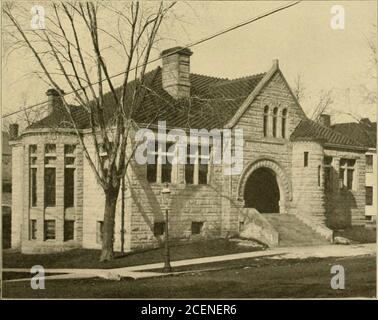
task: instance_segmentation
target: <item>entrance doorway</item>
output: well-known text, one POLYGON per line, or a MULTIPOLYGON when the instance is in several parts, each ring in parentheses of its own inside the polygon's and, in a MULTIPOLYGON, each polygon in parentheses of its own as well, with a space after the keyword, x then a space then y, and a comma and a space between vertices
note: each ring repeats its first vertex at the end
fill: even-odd
POLYGON ((245 207, 257 209, 260 213, 279 213, 280 190, 277 182, 276 175, 274 171, 268 168, 258 168, 250 175, 246 183, 244 191, 244 197, 245 207))

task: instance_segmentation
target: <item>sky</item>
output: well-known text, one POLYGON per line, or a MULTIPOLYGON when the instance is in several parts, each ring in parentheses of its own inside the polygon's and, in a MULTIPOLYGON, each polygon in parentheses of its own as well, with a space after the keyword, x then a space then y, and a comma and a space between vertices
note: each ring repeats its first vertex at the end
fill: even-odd
MULTIPOLYGON (((300 74, 305 91, 301 105, 309 116, 323 91, 330 91, 334 102, 327 110, 332 116, 332 122, 355 121, 348 113, 361 117, 376 119, 376 106, 365 102, 360 87, 364 85, 376 90, 377 84, 368 73, 371 55, 366 39, 373 39, 377 18, 376 1, 304 1, 295 6, 191 48, 193 52, 191 59, 191 72, 221 77, 234 78, 267 71, 271 68, 273 59, 279 59, 280 68, 288 82, 293 85, 296 77, 300 74), (331 9, 334 4, 343 6, 345 14, 345 26, 343 30, 335 30, 331 28, 331 9)), ((153 52, 153 57, 158 57, 159 51, 177 45, 185 45, 287 3, 282 1, 193 1, 191 2, 179 2, 175 9, 178 19, 174 21, 165 29, 166 37, 159 45, 158 50, 153 52)), ((46 100, 45 92, 48 87, 41 81, 30 81, 26 75, 32 69, 37 67, 33 62, 15 53, 3 66, 2 114, 18 110, 25 101, 29 105, 46 100)), ((123 61, 114 59, 113 70, 118 70, 123 61)), ((150 68, 156 67, 160 62, 151 64, 150 68)))

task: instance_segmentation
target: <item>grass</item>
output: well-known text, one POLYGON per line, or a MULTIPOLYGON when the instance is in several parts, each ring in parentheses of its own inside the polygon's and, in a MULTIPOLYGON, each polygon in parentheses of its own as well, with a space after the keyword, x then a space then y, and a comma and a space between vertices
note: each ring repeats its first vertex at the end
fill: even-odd
POLYGON ((375 243, 376 241, 377 234, 377 230, 372 228, 367 228, 363 226, 355 226, 342 230, 338 230, 334 232, 334 237, 339 236, 347 238, 353 241, 353 242, 364 243, 375 243))
POLYGON ((64 280, 54 280, 46 281, 46 290, 31 290, 29 282, 3 283, 3 298, 10 298, 166 298, 330 298, 363 297, 371 298, 376 296, 376 257, 369 256, 367 257, 311 259, 298 260, 294 259, 287 260, 251 259, 238 266, 224 270, 204 272, 194 272, 189 274, 157 278, 134 280, 108 281, 101 279, 64 280), (331 266, 336 264, 341 265, 345 268, 345 290, 334 290, 329 286, 332 275, 330 272, 331 266))
MULTIPOLYGON (((34 265, 41 265, 45 268, 84 268, 105 269, 139 265, 153 263, 162 262, 164 258, 164 248, 158 248, 124 254, 116 254, 116 258, 112 261, 108 262, 99 262, 100 250, 77 249, 61 253, 48 254, 34 254, 28 255, 15 252, 3 252, 3 268, 30 268, 34 265)), ((201 241, 171 246, 170 251, 172 261, 187 259, 230 254, 234 253, 255 251, 264 249, 262 247, 258 248, 244 247, 238 246, 235 242, 224 239, 216 239, 212 240, 201 241)))

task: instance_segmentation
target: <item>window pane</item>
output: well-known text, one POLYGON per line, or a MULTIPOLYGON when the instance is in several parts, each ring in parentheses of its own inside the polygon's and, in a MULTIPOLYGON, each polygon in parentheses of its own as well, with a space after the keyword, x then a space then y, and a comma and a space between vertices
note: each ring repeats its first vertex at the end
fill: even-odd
POLYGON ((55 239, 55 220, 45 220, 45 240, 51 240, 55 239))
POLYGON ((191 232, 194 236, 196 234, 200 234, 203 226, 203 222, 192 222, 191 227, 191 232))
POLYGON ((67 154, 73 154, 75 153, 76 145, 64 145, 64 153, 67 154))
POLYGON ((47 154, 52 153, 56 153, 56 145, 54 144, 46 144, 45 147, 45 153, 47 154))
MULTIPOLYGON (((191 164, 187 162, 187 164, 185 166, 185 180, 186 184, 193 184, 194 182, 194 164, 191 164)), ((186 161, 189 161, 189 157, 188 160, 186 161)))
POLYGON ((29 148, 29 153, 32 154, 37 154, 37 145, 30 145, 29 148))
POLYGON ((366 172, 373 172, 373 156, 371 155, 366 155, 366 172))
POLYGON ((55 206, 56 202, 56 172, 55 168, 45 168, 45 175, 44 179, 45 187, 45 205, 46 207, 50 206, 55 206))
POLYGON ((199 172, 198 183, 201 184, 207 184, 208 164, 199 164, 199 172))
POLYGON ((268 115, 264 115, 263 120, 263 134, 265 138, 268 134, 268 115))
POLYGON ((282 112, 282 125, 281 130, 282 128, 281 132, 282 131, 281 133, 283 138, 287 137, 286 136, 286 123, 287 109, 284 109, 282 112))
POLYGON ((332 168, 330 167, 325 167, 324 170, 324 187, 326 191, 332 191, 332 168))
POLYGON ((341 181, 341 185, 342 187, 345 186, 344 181, 344 172, 345 170, 341 168, 340 167, 339 174, 339 180, 341 181))
POLYGON ((366 187, 366 205, 370 205, 369 206, 373 205, 373 187, 369 186, 370 187, 366 187))
POLYGON ((30 185, 31 191, 30 189, 31 205, 32 207, 36 207, 37 205, 37 168, 31 168, 30 171, 30 185))
POLYGON ((64 241, 73 240, 74 238, 74 221, 70 221, 66 220, 64 223, 64 241))
POLYGON ((157 222, 159 223, 154 223, 154 236, 159 236, 164 234, 165 230, 165 222, 157 222))
POLYGON ((350 190, 353 188, 353 174, 354 170, 348 169, 347 172, 347 189, 350 190))
POLYGON ((30 239, 33 240, 37 239, 37 221, 35 220, 30 220, 30 239))
POLYGON ((324 156, 324 165, 331 165, 332 163, 332 159, 334 159, 330 156, 324 156))
POLYGON ((157 149, 158 145, 157 142, 153 141, 149 141, 148 145, 147 156, 147 181, 153 183, 157 182, 157 161, 158 155, 157 156, 158 147, 157 149))
POLYGON ((155 164, 147 164, 147 181, 150 182, 156 182, 157 180, 157 165, 155 164))
POLYGON ((64 181, 64 198, 65 208, 72 207, 74 207, 74 183, 75 169, 71 168, 65 168, 65 173, 64 171, 65 176, 64 181))
POLYGON ((167 164, 162 164, 162 175, 161 182, 163 183, 167 182, 171 182, 171 177, 172 165, 169 163, 165 163, 167 164))
POLYGON ((307 167, 308 165, 308 155, 309 153, 308 152, 304 152, 304 167, 307 167))
POLYGON ((277 135, 277 114, 278 110, 276 107, 273 112, 273 137, 276 137, 277 135))

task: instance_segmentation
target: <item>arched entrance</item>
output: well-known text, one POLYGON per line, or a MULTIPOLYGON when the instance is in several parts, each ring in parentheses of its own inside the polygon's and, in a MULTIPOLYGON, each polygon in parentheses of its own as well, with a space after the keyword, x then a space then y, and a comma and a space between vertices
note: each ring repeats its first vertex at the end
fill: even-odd
POLYGON ((261 213, 279 213, 280 209, 279 207, 280 201, 280 192, 275 173, 271 169, 262 167, 253 171, 247 179, 244 191, 244 199, 245 207, 253 208, 257 209, 261 213))
POLYGON ((291 185, 288 179, 285 171, 280 164, 266 156, 263 156, 247 164, 240 177, 237 190, 238 199, 243 200, 243 207, 252 207, 263 213, 288 213, 288 204, 292 197, 291 185))

